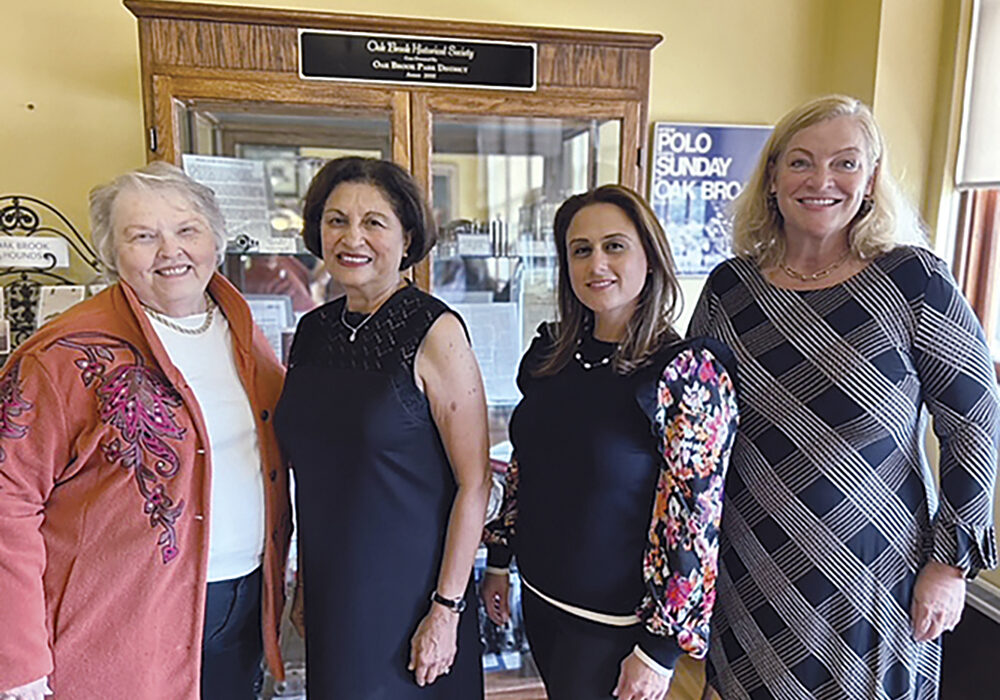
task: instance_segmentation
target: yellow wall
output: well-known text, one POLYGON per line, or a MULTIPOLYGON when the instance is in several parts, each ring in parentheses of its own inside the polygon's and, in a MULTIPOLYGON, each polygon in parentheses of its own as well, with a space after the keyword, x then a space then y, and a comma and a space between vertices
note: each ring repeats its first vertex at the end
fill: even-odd
POLYGON ((903 175, 904 187, 913 201, 920 202, 926 214, 929 165, 935 156, 935 126, 939 110, 940 96, 950 102, 950 91, 938 84, 940 64, 951 66, 954 53, 954 37, 957 33, 957 18, 946 7, 957 3, 943 3, 939 0, 882 0, 882 16, 873 105, 877 116, 886 133, 888 149, 892 157, 894 171, 903 175), (948 29, 950 36, 943 36, 942 26, 948 29))
MULTIPOLYGON (((0 44, 0 83, 5 100, 0 103, 0 191, 29 193, 52 202, 86 230, 86 194, 91 186, 143 162, 141 109, 135 19, 117 0, 48 0, 12 3, 5 10, 5 39, 0 44)), ((502 0, 385 0, 377 5, 379 13, 471 20, 661 32, 666 39, 654 52, 651 119, 763 123, 774 119, 794 103, 825 90, 825 28, 835 0, 675 0, 658 3, 621 3, 610 13, 608 3, 595 0, 552 0, 546 3, 515 3, 502 0)), ((248 0, 239 4, 329 10, 332 6, 328 0, 248 0)), ((373 11, 369 0, 341 0, 335 4, 338 11, 363 13, 373 11)))
MULTIPOLYGON (((949 86, 940 84, 954 52, 955 0, 678 0, 656 3, 621 3, 610 13, 606 2, 595 0, 552 0, 546 3, 513 3, 506 0, 385 0, 378 5, 379 13, 486 21, 660 32, 665 40, 654 52, 650 120, 770 123, 796 103, 824 92, 846 91, 872 102, 886 129, 897 171, 925 214, 935 217, 941 188, 927 167, 941 169, 951 106, 949 86)), ((5 39, 0 44, 0 87, 6 98, 0 105, 0 193, 26 192, 50 201, 86 230, 86 193, 91 186, 142 162, 141 111, 135 18, 116 0, 48 0, 12 3, 5 10, 5 39)), ((329 10, 329 0, 245 0, 241 5, 285 5, 302 9, 329 10)), ((340 0, 337 11, 364 13, 372 10, 369 0, 340 0)))
MULTIPOLYGON (((466 20, 660 32, 665 40, 653 53, 650 120, 769 123, 806 98, 829 92, 849 92, 871 103, 887 134, 894 170, 940 236, 946 233, 956 118, 955 81, 962 79, 954 60, 969 0, 677 0, 610 4, 603 0, 550 0, 544 3, 522 3, 503 0, 381 0, 378 13, 466 20)), ((48 0, 10 3, 4 8, 4 37, 0 49, 0 194, 23 193, 43 198, 62 210, 81 230, 86 231, 86 194, 90 187, 143 162, 143 138, 135 19, 117 0, 48 0)), ((371 13, 371 0, 245 0, 236 4, 371 13)), ((690 310, 702 281, 686 280, 685 290, 690 310)))

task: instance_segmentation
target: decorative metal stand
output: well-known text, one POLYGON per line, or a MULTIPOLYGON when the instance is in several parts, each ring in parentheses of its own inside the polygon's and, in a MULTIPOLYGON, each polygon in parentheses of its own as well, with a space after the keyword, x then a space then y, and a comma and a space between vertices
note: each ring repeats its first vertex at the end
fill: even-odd
MULTIPOLYGON (((59 210, 42 200, 26 195, 0 195, 0 235, 11 236, 57 236, 67 241, 71 254, 71 262, 74 256, 96 273, 101 269, 95 251, 89 242, 59 210)), ((12 267, 0 268, 0 286, 4 287, 5 315, 10 321, 11 331, 10 345, 12 349, 28 338, 35 330, 40 286, 57 284, 81 284, 86 281, 77 281, 51 271, 57 263, 54 255, 48 252, 45 256, 50 266, 43 268, 22 269, 12 267)))

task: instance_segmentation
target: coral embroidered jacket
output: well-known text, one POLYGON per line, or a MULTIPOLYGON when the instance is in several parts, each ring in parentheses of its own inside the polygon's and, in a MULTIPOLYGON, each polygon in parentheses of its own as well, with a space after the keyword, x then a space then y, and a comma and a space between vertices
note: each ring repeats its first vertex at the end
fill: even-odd
MULTIPOLYGON (((192 391, 170 361, 133 291, 121 281, 45 325, 10 357, 0 376, 0 631, 0 691, 49 675, 56 699, 199 700, 200 664, 206 585, 211 470, 206 426, 192 391)), ((262 627, 266 659, 276 676, 283 677, 277 631, 284 601, 283 582, 291 525, 287 470, 279 454, 270 419, 281 389, 283 371, 235 287, 216 273, 208 289, 230 324, 236 365, 256 418, 265 483, 266 535, 263 564, 262 627)))

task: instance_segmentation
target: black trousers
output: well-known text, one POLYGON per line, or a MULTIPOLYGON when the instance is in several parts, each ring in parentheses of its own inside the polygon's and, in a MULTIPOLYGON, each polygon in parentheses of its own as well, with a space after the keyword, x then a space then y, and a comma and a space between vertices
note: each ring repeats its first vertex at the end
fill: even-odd
POLYGON ((262 654, 261 615, 261 597, 262 575, 259 569, 241 578, 209 583, 207 589, 202 656, 201 693, 202 700, 253 700, 260 681, 260 662, 262 654))
POLYGON ((550 700, 610 700, 618 681, 621 661, 631 652, 639 636, 638 626, 616 627, 593 622, 567 613, 547 603, 525 587, 522 587, 522 606, 526 633, 532 654, 546 688, 550 700))

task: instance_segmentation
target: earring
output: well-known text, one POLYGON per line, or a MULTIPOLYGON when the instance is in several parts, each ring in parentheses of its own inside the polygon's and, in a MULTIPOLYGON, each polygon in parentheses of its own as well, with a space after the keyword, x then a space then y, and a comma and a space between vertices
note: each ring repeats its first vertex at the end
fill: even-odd
POLYGON ((859 211, 860 216, 865 216, 872 210, 874 205, 873 200, 871 196, 864 197, 861 205, 859 211))

